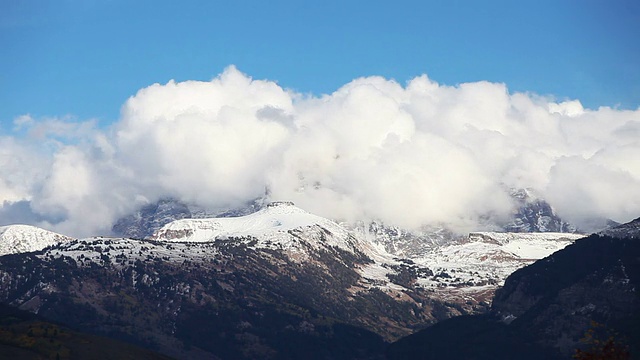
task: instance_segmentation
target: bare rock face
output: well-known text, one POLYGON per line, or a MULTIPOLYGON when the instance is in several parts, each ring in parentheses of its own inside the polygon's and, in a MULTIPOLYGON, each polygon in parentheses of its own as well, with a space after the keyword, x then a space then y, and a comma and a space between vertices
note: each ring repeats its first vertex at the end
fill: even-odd
POLYGON ((503 230, 509 232, 567 232, 572 233, 577 231, 576 227, 566 222, 560 218, 550 204, 544 200, 533 196, 529 190, 523 189, 511 191, 511 197, 515 200, 517 207, 510 222, 502 226, 503 230))
POLYGON ((193 217, 192 212, 186 204, 170 199, 166 199, 144 206, 138 211, 120 219, 113 225, 112 230, 115 235, 131 238, 143 239, 148 237, 164 225, 176 220, 193 217))
POLYGON ((602 235, 619 238, 631 239, 635 239, 640 238, 640 217, 631 222, 613 227, 602 231, 599 233, 602 235))

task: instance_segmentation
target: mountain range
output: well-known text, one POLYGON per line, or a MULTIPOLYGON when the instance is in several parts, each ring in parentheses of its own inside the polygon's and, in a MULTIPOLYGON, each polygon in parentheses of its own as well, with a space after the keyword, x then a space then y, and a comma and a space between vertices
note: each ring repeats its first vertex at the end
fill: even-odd
MULTIPOLYGON (((112 228, 113 235, 132 238, 149 238, 163 226, 173 221, 183 219, 244 216, 260 210, 272 202, 268 194, 233 209, 212 209, 170 198, 165 198, 143 206, 134 212, 117 220, 112 228)), ((511 189, 510 194, 514 204, 513 212, 508 219, 497 219, 487 216, 483 228, 488 231, 511 232, 560 232, 564 233, 593 232, 619 225, 611 220, 601 219, 594 219, 591 227, 584 229, 579 229, 560 218, 551 205, 529 189, 511 189)), ((419 229, 405 229, 376 220, 369 221, 342 225, 352 230, 376 234, 372 239, 386 246, 388 252, 405 256, 411 256, 422 248, 427 248, 448 242, 466 234, 460 234, 448 228, 447 224, 428 224, 419 229)))
MULTIPOLYGON (((35 238, 56 240, 38 248, 1 247, 20 226, 3 227, 0 249, 8 249, 0 259, 0 300, 77 329, 137 344, 177 358, 319 358, 369 359, 382 358, 386 344, 416 333, 391 345, 388 355, 394 357, 400 347, 410 348, 413 336, 461 321, 468 318, 482 328, 499 324, 504 331, 507 321, 524 324, 528 309, 507 307, 527 297, 514 291, 515 300, 503 301, 515 275, 531 266, 584 242, 583 235, 564 232, 525 233, 477 232, 462 236, 439 227, 412 232, 375 222, 350 226, 313 215, 288 202, 256 201, 241 210, 212 212, 165 200, 118 222, 115 226, 133 236, 72 239, 35 230, 21 232, 48 235, 22 236, 26 244, 35 238)), ((546 211, 533 212, 527 221, 537 224, 539 230, 573 230, 565 223, 553 220, 546 211)), ((636 236, 638 228, 632 223, 601 233, 608 238, 636 236)), ((555 354, 554 344, 526 340, 526 346, 555 354)), ((574 341, 575 332, 566 335, 574 341)))

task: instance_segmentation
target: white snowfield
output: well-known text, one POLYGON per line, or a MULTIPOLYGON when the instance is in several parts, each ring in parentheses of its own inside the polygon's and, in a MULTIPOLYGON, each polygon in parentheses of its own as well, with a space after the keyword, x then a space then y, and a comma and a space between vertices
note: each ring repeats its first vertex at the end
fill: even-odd
POLYGON ((576 240, 586 236, 582 234, 568 233, 555 233, 551 232, 541 233, 511 233, 489 232, 474 232, 469 234, 469 238, 470 242, 480 242, 495 245, 501 250, 517 258, 525 260, 536 260, 544 258, 574 242, 576 240))
POLYGON ((58 244, 62 242, 73 240, 73 238, 36 227, 27 225, 9 225, 0 227, 0 256, 10 254, 38 251, 50 246, 58 244))
MULTIPOLYGON (((470 233, 465 241, 440 247, 428 255, 414 261, 431 269, 436 274, 444 275, 438 278, 438 283, 449 286, 458 286, 462 284, 471 284, 484 285, 488 283, 496 285, 502 285, 507 277, 516 270, 548 256, 564 248, 584 236, 580 234, 560 233, 509 233, 487 232, 470 233)), ((432 279, 418 282, 429 287, 434 286, 432 279)))

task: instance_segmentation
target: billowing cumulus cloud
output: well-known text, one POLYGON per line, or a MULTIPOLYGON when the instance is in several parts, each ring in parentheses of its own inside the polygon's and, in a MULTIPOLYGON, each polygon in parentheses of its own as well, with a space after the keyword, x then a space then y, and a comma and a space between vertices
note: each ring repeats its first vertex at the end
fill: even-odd
POLYGON ((483 217, 507 218, 514 208, 509 189, 530 188, 551 203, 563 217, 579 224, 601 216, 624 222, 640 215, 640 110, 584 109, 578 100, 560 102, 533 94, 510 93, 504 84, 480 82, 445 87, 422 75, 404 85, 379 77, 357 78, 330 95, 312 96, 291 92, 270 81, 254 80, 231 66, 210 82, 190 81, 155 84, 141 90, 123 105, 121 117, 109 130, 97 130, 91 121, 78 123, 64 119, 35 119, 25 115, 15 120, 15 136, 0 139, 0 223, 31 216, 31 223, 78 236, 108 232, 114 220, 149 202, 170 197, 212 208, 237 207, 269 191, 272 199, 291 200, 311 212, 339 220, 377 219, 409 228, 431 223, 447 223, 462 232, 479 227, 483 217), (21 215, 8 216, 12 208, 21 215))

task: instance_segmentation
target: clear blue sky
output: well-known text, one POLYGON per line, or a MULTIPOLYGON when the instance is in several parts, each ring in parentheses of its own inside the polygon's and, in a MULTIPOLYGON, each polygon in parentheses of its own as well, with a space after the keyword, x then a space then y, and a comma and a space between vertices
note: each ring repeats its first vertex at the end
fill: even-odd
POLYGON ((156 82, 164 83, 170 80, 210 80, 231 63, 254 78, 275 80, 283 87, 316 94, 329 93, 358 76, 382 75, 402 82, 424 73, 434 80, 448 85, 481 80, 506 83, 511 91, 528 91, 581 100, 585 106, 593 108, 603 105, 635 109, 640 105, 640 2, 635 0, 413 1, 257 1, 25 0, 1 0, 0 8, 0 134, 8 131, 15 116, 28 113, 35 117, 72 115, 81 120, 98 118, 102 126, 117 120, 120 106, 139 89, 156 82))

